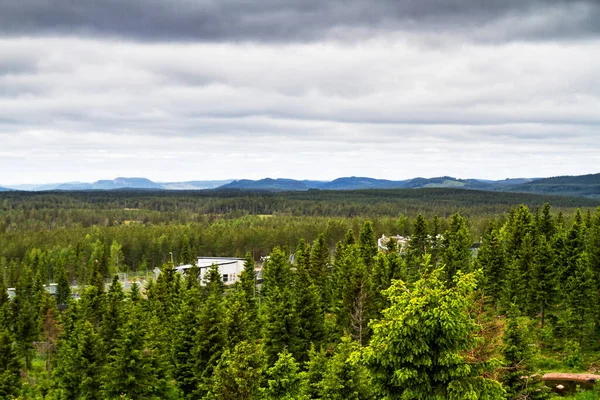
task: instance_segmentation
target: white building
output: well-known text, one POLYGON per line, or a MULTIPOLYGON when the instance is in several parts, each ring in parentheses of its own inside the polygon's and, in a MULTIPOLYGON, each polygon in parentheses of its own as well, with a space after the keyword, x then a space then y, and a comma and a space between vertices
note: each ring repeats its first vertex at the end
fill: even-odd
MULTIPOLYGON (((200 269, 200 277, 202 282, 204 282, 206 273, 213 264, 217 265, 223 281, 225 285, 231 285, 238 281, 240 273, 244 270, 244 258, 212 257, 198 257, 197 261, 197 265, 200 269)), ((185 274, 186 270, 192 267, 192 265, 182 265, 175 268, 178 272, 185 274)))
POLYGON ((400 251, 404 250, 403 249, 408 243, 410 239, 408 237, 404 237, 399 235, 388 237, 384 235, 382 235, 382 237, 377 240, 378 248, 382 251, 386 251, 388 250, 387 246, 390 240, 393 239, 396 241, 397 249, 400 251))

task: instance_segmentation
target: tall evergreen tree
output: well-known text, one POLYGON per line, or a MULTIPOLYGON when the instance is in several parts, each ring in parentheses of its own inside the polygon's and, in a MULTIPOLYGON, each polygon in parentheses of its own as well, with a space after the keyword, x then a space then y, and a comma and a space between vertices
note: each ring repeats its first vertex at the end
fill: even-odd
POLYGON ((524 399, 545 399, 549 397, 548 389, 535 373, 532 367, 532 360, 533 356, 530 345, 524 333, 524 327, 519 326, 518 319, 519 314, 517 307, 513 305, 508 314, 507 326, 503 336, 503 347, 502 352, 504 357, 505 365, 502 376, 502 382, 507 392, 507 398, 517 400, 524 399))
POLYGON ((267 372, 267 386, 263 392, 263 396, 264 400, 308 400, 305 374, 301 372, 296 361, 290 353, 285 350, 279 354, 276 362, 267 372))
POLYGON ((67 304, 71 297, 71 290, 70 283, 64 263, 59 263, 56 270, 55 274, 57 278, 56 299, 57 304, 67 304))
POLYGON ((309 271, 310 265, 309 261, 308 250, 303 240, 301 240, 296 251, 296 272, 295 293, 296 313, 298 321, 298 349, 299 361, 306 361, 311 344, 319 345, 324 337, 324 316, 319 289, 309 271))
POLYGON ((540 236, 538 245, 536 249, 534 264, 534 269, 532 272, 532 284, 534 292, 533 300, 533 304, 537 305, 541 321, 541 327, 544 328, 547 313, 554 303, 556 292, 556 273, 554 269, 555 264, 554 259, 554 252, 551 245, 546 239, 544 235, 540 236))
POLYGON ((593 323, 594 317, 593 313, 594 309, 589 300, 595 298, 593 275, 589 263, 589 258, 586 252, 582 252, 577 261, 575 270, 568 280, 565 286, 566 290, 567 321, 568 321, 570 333, 579 340, 580 345, 583 341, 590 333, 590 329, 593 323))
POLYGON ((99 400, 103 398, 98 389, 101 379, 101 374, 105 358, 100 337, 95 332, 91 322, 82 319, 77 321, 77 316, 69 310, 68 323, 63 332, 59 344, 57 361, 53 372, 52 387, 52 397, 61 400, 84 399, 99 400))
POLYGON ((428 241, 429 234, 426 220, 422 214, 419 214, 413 224, 413 231, 409 241, 408 248, 409 267, 418 268, 421 259, 426 252, 429 245, 429 239, 428 241))
POLYGON ((105 398, 118 398, 123 394, 133 399, 148 399, 159 400, 172 398, 172 391, 169 386, 165 371, 161 369, 155 354, 147 347, 144 329, 140 329, 138 318, 140 317, 135 311, 120 329, 115 345, 115 350, 109 357, 108 362, 105 367, 102 382, 102 388, 105 398))
POLYGON ((330 252, 324 234, 321 233, 312 246, 310 254, 310 269, 309 273, 319 290, 322 301, 326 301, 326 285, 328 277, 328 270, 330 262, 330 252))
POLYGON ((443 242, 443 252, 440 259, 445 266, 447 277, 447 285, 453 285, 454 276, 458 271, 469 272, 471 264, 471 260, 472 254, 470 250, 472 243, 466 221, 459 213, 453 215, 451 221, 449 229, 445 232, 443 242))
POLYGON ((182 393, 185 399, 194 399, 194 393, 200 384, 200 380, 196 373, 196 362, 193 357, 199 314, 201 293, 199 287, 193 286, 184 290, 181 302, 173 321, 173 336, 170 342, 173 368, 173 376, 177 386, 182 393))
POLYGON ((369 271, 373 265, 375 256, 377 255, 378 249, 372 222, 370 221, 365 221, 360 231, 358 244, 360 249, 360 256, 363 262, 369 271))
POLYGON ((498 231, 491 226, 483 239, 483 242, 477 256, 477 265, 483 269, 484 277, 484 285, 485 293, 493 305, 497 305, 501 301, 505 277, 507 272, 507 268, 502 245, 498 231))
POLYGON ((200 311, 196 333, 195 345, 192 351, 192 357, 196 360, 195 373, 195 378, 199 384, 194 398, 201 398, 207 394, 210 389, 210 380, 213 370, 220 358, 226 343, 226 336, 225 311, 223 301, 223 288, 222 277, 217 265, 212 264, 207 273, 206 288, 207 297, 200 311))
POLYGON ((240 342, 232 349, 225 350, 213 372, 210 398, 217 400, 228 400, 232 399, 241 400, 251 400, 261 398, 260 388, 260 384, 264 375, 265 361, 264 353, 261 346, 250 342, 240 342))
POLYGON ((373 398, 368 380, 368 375, 364 366, 359 363, 358 357, 353 357, 354 354, 359 354, 360 350, 360 345, 347 336, 343 336, 341 343, 336 346, 334 354, 328 361, 324 372, 322 381, 318 385, 320 398, 324 399, 339 400, 365 400, 373 398))
POLYGON ((20 393, 22 384, 20 374, 20 369, 21 367, 12 336, 3 325, 0 329, 0 398, 7 399, 16 398, 20 393))

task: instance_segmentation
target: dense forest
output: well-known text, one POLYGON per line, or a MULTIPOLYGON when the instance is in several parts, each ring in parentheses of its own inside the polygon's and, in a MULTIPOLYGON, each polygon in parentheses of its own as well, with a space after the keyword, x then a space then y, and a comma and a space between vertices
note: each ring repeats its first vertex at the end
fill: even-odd
POLYGON ((339 192, 252 193, 240 192, 111 192, 37 193, 5 192, 0 198, 0 398, 45 399, 545 399, 554 396, 540 379, 543 372, 597 372, 600 352, 600 212, 593 200, 460 190, 428 189, 339 192), (215 265, 200 283, 198 267, 192 267, 184 277, 175 271, 175 265, 195 263, 196 256, 245 256, 245 268, 238 283, 226 287, 215 265), (158 276, 124 290, 121 272, 137 275, 160 268, 158 276), (409 236, 406 245, 390 240, 382 250, 375 240, 383 234, 409 236), (254 262, 269 255, 261 269, 258 286, 254 262), (44 289, 50 283, 57 283, 55 295, 44 289))

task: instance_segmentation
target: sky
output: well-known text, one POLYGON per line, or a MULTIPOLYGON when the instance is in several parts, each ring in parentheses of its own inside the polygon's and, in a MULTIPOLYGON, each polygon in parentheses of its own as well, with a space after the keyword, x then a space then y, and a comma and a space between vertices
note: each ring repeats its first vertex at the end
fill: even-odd
POLYGON ((146 177, 156 182, 277 177, 324 180, 353 175, 392 179, 444 176, 495 179, 600 173, 600 0, 86 0, 0 0, 0 185, 80 181, 87 182, 120 176, 146 177))

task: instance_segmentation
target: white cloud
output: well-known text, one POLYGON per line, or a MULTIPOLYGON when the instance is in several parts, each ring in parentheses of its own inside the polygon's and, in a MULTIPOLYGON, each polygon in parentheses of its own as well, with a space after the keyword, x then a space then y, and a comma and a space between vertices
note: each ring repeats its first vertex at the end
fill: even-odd
POLYGON ((136 175, 162 181, 173 180, 280 177, 326 179, 347 175, 362 175, 394 179, 446 175, 488 178, 593 173, 600 163, 597 151, 600 147, 600 58, 600 39, 564 42, 465 43, 429 45, 393 34, 353 42, 329 41, 290 44, 254 43, 141 43, 57 37, 0 38, 0 184, 97 179, 136 175))

